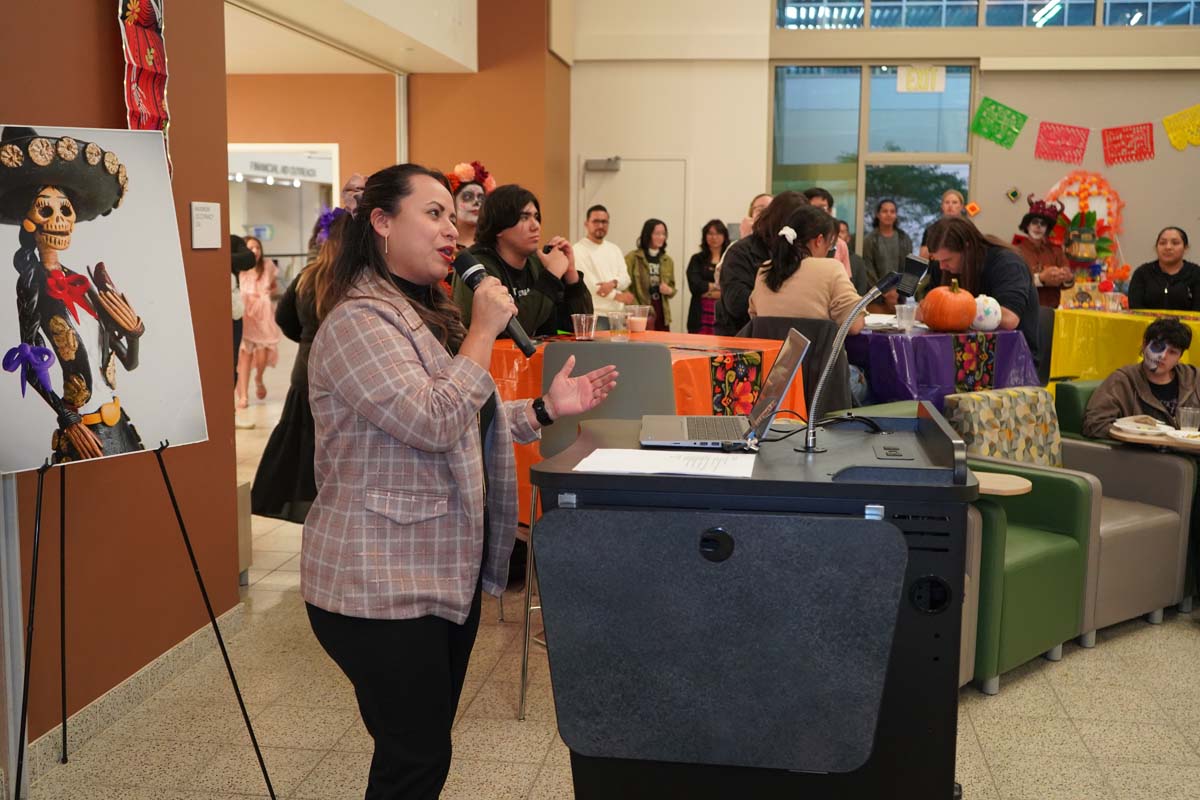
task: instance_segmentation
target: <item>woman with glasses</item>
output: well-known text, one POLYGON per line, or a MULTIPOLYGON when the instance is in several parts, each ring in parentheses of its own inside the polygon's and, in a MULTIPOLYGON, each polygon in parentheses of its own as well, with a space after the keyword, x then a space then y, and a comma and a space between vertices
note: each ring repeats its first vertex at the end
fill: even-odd
MULTIPOLYGON (((518 309, 517 320, 530 336, 555 335, 559 330, 572 331, 571 313, 593 314, 592 297, 575 266, 573 249, 569 241, 561 236, 553 236, 547 243, 550 253, 542 251, 540 206, 535 194, 520 186, 512 184, 498 187, 489 195, 479 217, 475 243, 469 251, 485 268, 488 274, 498 278, 508 290, 518 309)), ((462 314, 464 325, 470 326, 473 300, 471 289, 455 276, 453 283, 453 297, 462 314)))

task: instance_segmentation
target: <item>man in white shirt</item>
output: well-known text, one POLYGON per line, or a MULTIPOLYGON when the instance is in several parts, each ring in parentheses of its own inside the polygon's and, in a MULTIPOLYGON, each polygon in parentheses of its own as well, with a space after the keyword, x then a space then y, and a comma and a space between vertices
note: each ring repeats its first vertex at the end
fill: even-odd
POLYGON ((585 226, 587 237, 574 244, 576 268, 583 277, 592 294, 594 310, 599 313, 624 310, 624 305, 635 303, 634 295, 629 290, 630 278, 623 254, 616 245, 605 240, 609 226, 609 215, 604 205, 593 205, 587 211, 585 226))

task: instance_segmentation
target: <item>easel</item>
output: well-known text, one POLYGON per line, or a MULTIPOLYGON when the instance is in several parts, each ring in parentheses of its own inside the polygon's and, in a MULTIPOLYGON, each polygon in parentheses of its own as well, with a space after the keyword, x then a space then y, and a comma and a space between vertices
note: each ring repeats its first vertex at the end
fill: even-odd
MULTIPOLYGON (((24 665, 15 779, 14 800, 21 800, 32 654, 39 561, 41 526, 45 476, 52 466, 48 460, 37 471, 37 491, 24 657, 24 665)), ((275 800, 276 796, 217 622, 163 458, 163 454, 170 444, 164 440, 154 452, 205 607, 230 679, 270 797, 275 800)), ((65 544, 66 514, 66 464, 60 466, 60 642, 62 735, 60 763, 68 763, 67 740, 66 618, 66 567, 65 544)))

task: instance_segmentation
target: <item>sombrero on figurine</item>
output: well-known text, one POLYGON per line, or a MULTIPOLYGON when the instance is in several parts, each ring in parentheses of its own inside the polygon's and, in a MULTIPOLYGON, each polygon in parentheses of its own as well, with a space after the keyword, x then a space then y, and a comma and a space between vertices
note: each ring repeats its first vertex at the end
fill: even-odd
POLYGON ((6 126, 0 133, 0 223, 18 225, 25 218, 33 198, 43 186, 57 186, 68 196, 75 210, 77 222, 88 221, 107 214, 120 205, 127 190, 128 180, 126 169, 115 153, 105 151, 96 143, 79 140, 69 136, 41 136, 31 127, 6 126))

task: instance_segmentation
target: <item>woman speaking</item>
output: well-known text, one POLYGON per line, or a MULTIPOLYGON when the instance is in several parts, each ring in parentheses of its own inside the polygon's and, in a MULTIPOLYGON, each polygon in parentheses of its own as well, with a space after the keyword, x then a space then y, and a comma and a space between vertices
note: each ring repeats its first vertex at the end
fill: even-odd
POLYGON ((572 358, 554 378, 547 395, 532 401, 499 401, 488 369, 493 343, 517 309, 502 282, 486 277, 473 296, 470 328, 464 329, 457 307, 436 287, 455 256, 457 236, 452 195, 442 174, 406 163, 370 175, 319 305, 329 309, 310 351, 310 399, 316 431, 315 473, 318 492, 304 527, 300 585, 315 636, 353 684, 363 722, 376 743, 365 798, 437 798, 445 781, 451 760, 451 730, 479 620, 481 589, 497 595, 503 590, 516 526, 517 499, 513 441, 531 442, 542 426, 598 406, 616 384, 613 366, 571 378, 572 358))

